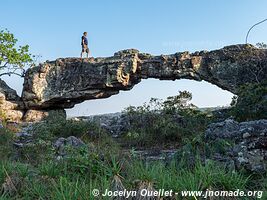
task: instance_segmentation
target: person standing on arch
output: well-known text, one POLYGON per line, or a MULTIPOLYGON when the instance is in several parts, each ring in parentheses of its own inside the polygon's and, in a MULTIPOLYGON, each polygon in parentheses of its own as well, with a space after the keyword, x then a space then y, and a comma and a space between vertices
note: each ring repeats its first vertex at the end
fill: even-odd
POLYGON ((83 53, 86 53, 86 57, 89 58, 89 55, 90 51, 88 47, 88 45, 87 32, 84 32, 82 38, 80 39, 82 39, 81 43, 82 47, 81 58, 83 57, 83 53))

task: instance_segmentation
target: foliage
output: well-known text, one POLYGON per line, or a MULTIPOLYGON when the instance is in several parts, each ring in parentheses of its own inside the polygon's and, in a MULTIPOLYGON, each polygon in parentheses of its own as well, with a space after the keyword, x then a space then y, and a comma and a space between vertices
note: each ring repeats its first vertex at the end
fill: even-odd
POLYGON ((163 102, 163 108, 165 112, 174 112, 183 110, 187 110, 191 108, 196 108, 196 106, 189 102, 192 100, 192 95, 190 92, 186 91, 179 91, 179 94, 175 96, 172 96, 166 98, 168 99, 163 102))
POLYGON ((169 97, 164 101, 158 99, 152 98, 149 103, 142 106, 135 107, 131 106, 125 109, 124 114, 128 119, 129 123, 129 128, 125 135, 125 139, 128 140, 131 145, 146 146, 150 146, 154 144, 161 144, 172 143, 179 144, 182 142, 182 138, 187 137, 187 138, 196 133, 201 133, 205 128, 208 122, 210 122, 210 118, 208 114, 197 109, 194 105, 190 103, 192 96, 190 92, 184 91, 179 93, 177 96, 169 97))
POLYGON ((25 72, 24 67, 25 69, 25 66, 33 64, 33 56, 29 52, 29 47, 28 45, 22 46, 17 47, 17 40, 14 36, 13 34, 6 30, 1 30, 0 33, 0 71, 4 72, 0 73, 0 77, 4 75, 9 75, 9 76, 13 74, 21 76, 23 76, 25 72), (20 73, 16 72, 20 70, 20 73))
POLYGON ((154 187, 159 188, 163 188, 166 190, 182 191, 183 190, 198 190, 205 191, 206 189, 221 190, 233 190, 237 188, 241 190, 246 188, 249 180, 245 175, 239 174, 236 172, 229 172, 224 168, 211 161, 204 164, 197 160, 195 165, 192 169, 186 168, 182 168, 175 162, 170 163, 170 165, 166 166, 161 162, 149 163, 145 163, 138 161, 133 161, 127 169, 128 170, 127 174, 129 175, 129 182, 134 182, 137 178, 137 180, 146 181, 154 183, 154 187))
POLYGON ((83 121, 67 120, 65 117, 58 114, 54 114, 54 115, 48 117, 46 121, 39 123, 35 124, 34 126, 34 130, 36 134, 37 134, 39 138, 46 137, 56 137, 54 136, 61 137, 76 136, 81 137, 86 134, 89 130, 96 129, 96 125, 95 124, 83 121))
POLYGON ((231 103, 232 107, 232 114, 237 120, 242 121, 261 119, 266 119, 267 117, 267 82, 263 82, 265 83, 257 84, 249 84, 245 85, 238 89, 237 96, 234 96, 231 103))
POLYGON ((118 150, 118 146, 106 133, 106 132, 97 125, 91 122, 83 121, 67 120, 63 117, 59 115, 54 115, 53 117, 49 117, 47 121, 37 123, 33 125, 32 133, 34 142, 28 144, 22 149, 17 149, 20 155, 19 160, 22 162, 27 162, 33 165, 38 165, 38 163, 48 162, 55 156, 57 152, 53 145, 56 139, 60 137, 66 138, 70 136, 75 136, 79 138, 88 143, 85 148, 66 148, 65 151, 69 155, 68 159, 69 167, 74 170, 71 171, 74 173, 78 167, 78 171, 82 172, 92 163, 88 162, 93 158, 108 157, 113 154, 116 154, 118 150))
POLYGON ((256 46, 261 49, 267 49, 267 44, 263 43, 264 42, 258 42, 260 43, 256 43, 256 46))
POLYGON ((12 149, 12 140, 14 136, 14 134, 10 131, 7 129, 3 127, 4 128, 0 128, 0 158, 3 159, 8 158, 10 156, 12 149))
POLYGON ((242 190, 251 189, 250 180, 249 176, 234 171, 229 171, 225 168, 211 161, 204 163, 197 159, 193 168, 181 167, 178 162, 173 161, 167 165, 160 161, 152 162, 146 162, 136 159, 130 159, 123 163, 121 162, 122 158, 119 160, 115 158, 108 161, 99 161, 97 165, 97 171, 89 171, 81 174, 71 170, 66 162, 49 162, 43 163, 37 167, 30 166, 16 162, 0 162, 0 185, 4 182, 7 176, 16 172, 20 178, 20 183, 17 187, 16 193, 11 195, 6 193, 0 194, 1 198, 16 199, 24 198, 27 199, 95 199, 92 195, 92 190, 96 188, 103 192, 106 189, 111 189, 114 176, 120 177, 122 184, 129 190, 138 190, 138 183, 145 182, 150 182, 155 189, 161 189, 178 191, 185 190, 204 190, 208 189, 215 190, 233 190, 238 189, 242 190))

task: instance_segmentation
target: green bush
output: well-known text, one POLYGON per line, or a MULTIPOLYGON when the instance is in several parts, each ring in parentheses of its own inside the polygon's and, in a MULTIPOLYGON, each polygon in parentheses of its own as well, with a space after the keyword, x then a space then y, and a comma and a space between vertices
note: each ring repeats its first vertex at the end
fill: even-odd
POLYGON ((266 82, 259 84, 248 84, 243 86, 238 90, 237 95, 233 99, 231 104, 232 106, 231 112, 234 117, 239 121, 255 120, 260 119, 266 119, 267 117, 267 80, 266 82))
POLYGON ((37 124, 36 131, 39 132, 43 132, 43 134, 47 134, 50 135, 63 137, 74 136, 80 137, 87 133, 90 129, 94 129, 95 128, 95 124, 89 122, 81 121, 68 120, 63 117, 59 115, 53 115, 55 116, 50 116, 45 122, 38 125, 37 124))
POLYGON ((170 144, 181 145, 183 138, 190 138, 204 131, 207 125, 211 120, 210 116, 205 112, 198 110, 194 105, 190 103, 192 96, 189 92, 184 91, 173 97, 168 97, 166 101, 162 101, 154 98, 151 99, 149 103, 142 106, 135 107, 131 106, 125 109, 123 113, 129 121, 128 128, 125 134, 125 138, 129 145, 146 146, 150 146, 155 144, 160 145, 166 145, 170 144))

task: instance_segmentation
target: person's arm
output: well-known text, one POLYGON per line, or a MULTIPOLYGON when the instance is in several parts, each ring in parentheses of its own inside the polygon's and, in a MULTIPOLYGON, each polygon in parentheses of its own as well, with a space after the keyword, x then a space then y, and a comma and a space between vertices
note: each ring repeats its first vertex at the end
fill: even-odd
POLYGON ((84 42, 84 37, 82 37, 82 45, 84 46, 85 45, 84 42))

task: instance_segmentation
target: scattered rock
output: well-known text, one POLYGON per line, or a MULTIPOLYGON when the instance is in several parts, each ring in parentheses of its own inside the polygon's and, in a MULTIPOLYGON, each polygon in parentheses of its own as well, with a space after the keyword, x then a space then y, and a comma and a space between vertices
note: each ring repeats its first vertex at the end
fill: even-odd
MULTIPOLYGON (((100 127, 104 129, 111 135, 116 138, 117 137, 121 135, 128 127, 127 126, 128 121, 127 117, 122 114, 121 112, 116 112, 118 113, 112 113, 99 115, 95 115, 84 117, 80 117, 76 118, 76 120, 80 120, 93 122, 99 125, 100 125, 100 127)), ((94 133, 90 132, 89 134, 94 136, 94 133)))
POLYGON ((82 140, 74 136, 70 136, 66 138, 64 138, 62 137, 57 139, 54 143, 53 145, 56 150, 57 155, 60 157, 66 156, 67 153, 66 150, 67 147, 71 147, 78 148, 84 146, 85 144, 82 140))
POLYGON ((227 159, 232 159, 238 169, 243 168, 253 172, 260 173, 265 173, 267 170, 267 120, 263 119, 262 120, 258 120, 239 123, 233 120, 225 120, 224 122, 214 123, 210 125, 206 132, 206 139, 211 140, 230 139, 234 142, 234 146, 230 147, 233 153, 232 158, 228 157, 227 159))
POLYGON ((66 140, 66 145, 69 145, 75 147, 79 147, 85 145, 85 144, 81 139, 77 138, 74 136, 69 136, 66 140))
POLYGON ((79 147, 83 145, 85 145, 85 144, 81 139, 77 138, 74 136, 69 136, 68 138, 64 138, 62 137, 57 139, 55 143, 54 142, 54 147, 59 148, 63 147, 61 146, 69 145, 75 147, 79 147))
POLYGON ((22 127, 16 133, 16 138, 13 143, 14 146, 19 149, 24 147, 28 145, 32 145, 33 139, 33 128, 32 123, 24 123, 19 125, 22 127))
POLYGON ((208 139, 215 140, 213 139, 222 138, 224 139, 229 138, 239 138, 241 133, 237 130, 239 130, 239 123, 235 121, 232 119, 228 119, 222 122, 213 123, 209 125, 207 130, 206 131, 205 137, 208 139))
POLYGON ((12 144, 16 147, 21 148, 25 145, 23 143, 19 142, 15 142, 12 144))
POLYGON ((16 133, 16 136, 20 138, 32 137, 32 134, 30 134, 26 132, 20 132, 16 133))

